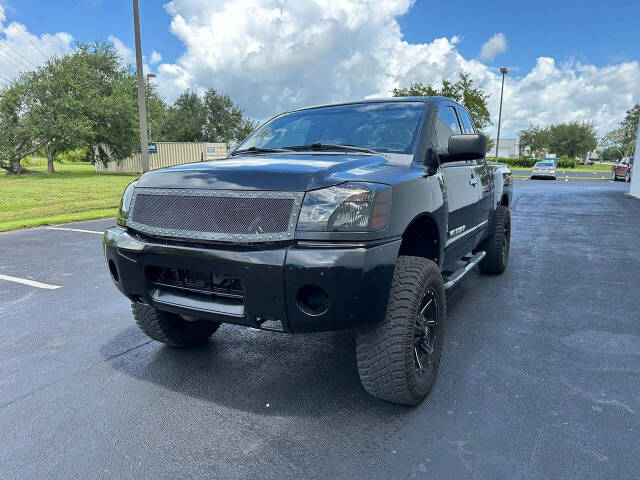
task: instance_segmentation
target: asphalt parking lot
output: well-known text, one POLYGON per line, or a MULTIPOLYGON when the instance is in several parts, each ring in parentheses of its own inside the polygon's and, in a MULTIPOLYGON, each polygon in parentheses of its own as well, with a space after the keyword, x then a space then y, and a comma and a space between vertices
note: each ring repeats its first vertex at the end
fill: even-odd
POLYGON ((208 345, 192 350, 171 349, 146 338, 134 325, 127 300, 114 289, 103 260, 99 232, 112 221, 85 222, 61 226, 85 231, 40 228, 0 234, 0 275, 34 280, 60 289, 41 288, 0 279, 0 478, 279 478, 420 479, 637 478, 640 464, 640 201, 624 194, 629 184, 605 182, 536 182, 518 179, 515 186, 511 259, 508 271, 497 278, 474 272, 448 295, 448 316, 440 372, 430 396, 417 408, 401 407, 370 398, 360 386, 355 363, 352 332, 296 336, 223 326, 208 345))

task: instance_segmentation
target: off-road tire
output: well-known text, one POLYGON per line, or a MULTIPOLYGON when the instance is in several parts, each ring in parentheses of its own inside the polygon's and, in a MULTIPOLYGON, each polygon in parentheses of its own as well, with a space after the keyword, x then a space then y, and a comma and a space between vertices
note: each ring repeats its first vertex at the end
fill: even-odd
POLYGON ((187 321, 175 314, 167 312, 160 311, 148 305, 140 303, 132 303, 132 312, 138 326, 146 335, 155 340, 174 347, 192 347, 206 343, 211 335, 219 328, 220 323, 205 320, 187 321))
POLYGON ((625 181, 626 183, 630 183, 631 179, 631 175, 628 171, 625 176, 625 181))
POLYGON ((357 362, 360 379, 367 392, 378 398, 392 402, 408 405, 417 405, 429 392, 436 376, 443 344, 443 329, 445 317, 445 292, 442 278, 438 265, 434 262, 421 257, 399 256, 395 267, 385 319, 382 323, 364 327, 358 330, 356 338, 357 362), (421 305, 428 291, 436 300, 437 316, 433 349, 427 365, 421 373, 417 370, 414 349, 414 339, 415 323, 420 313, 421 305))
POLYGON ((484 273, 497 274, 504 272, 508 264, 510 245, 511 221, 509 208, 501 205, 497 207, 493 223, 492 232, 488 238, 475 250, 478 251, 483 250, 487 253, 478 265, 479 269, 484 273))
POLYGON ((617 175, 615 171, 612 171, 611 177, 611 181, 617 181, 617 175))

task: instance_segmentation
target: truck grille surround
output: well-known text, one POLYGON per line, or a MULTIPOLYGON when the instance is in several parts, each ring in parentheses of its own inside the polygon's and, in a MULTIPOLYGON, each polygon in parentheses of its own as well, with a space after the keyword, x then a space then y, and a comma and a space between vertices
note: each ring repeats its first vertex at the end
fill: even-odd
POLYGON ((280 241, 292 239, 304 193, 299 192, 247 191, 188 189, 158 189, 139 187, 133 193, 127 223, 128 228, 153 236, 184 239, 235 242, 257 242, 280 241))

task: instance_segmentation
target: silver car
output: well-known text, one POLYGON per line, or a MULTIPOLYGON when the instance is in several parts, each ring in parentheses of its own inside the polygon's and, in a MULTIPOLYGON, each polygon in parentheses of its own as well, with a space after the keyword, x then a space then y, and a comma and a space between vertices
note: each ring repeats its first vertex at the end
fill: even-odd
POLYGON ((531 179, 544 177, 545 178, 551 178, 555 181, 557 174, 557 170, 555 165, 555 161, 551 160, 545 160, 536 163, 533 168, 531 174, 531 179))

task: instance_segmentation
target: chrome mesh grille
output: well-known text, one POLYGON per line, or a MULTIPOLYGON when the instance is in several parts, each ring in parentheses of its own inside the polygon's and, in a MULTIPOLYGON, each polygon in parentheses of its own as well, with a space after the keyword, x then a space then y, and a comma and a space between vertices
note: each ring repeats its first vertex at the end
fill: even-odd
POLYGON ((249 242, 260 241, 277 241, 292 238, 296 219, 302 198, 302 193, 294 192, 243 192, 233 191, 160 189, 136 188, 132 200, 127 224, 130 228, 152 235, 177 238, 249 242))

